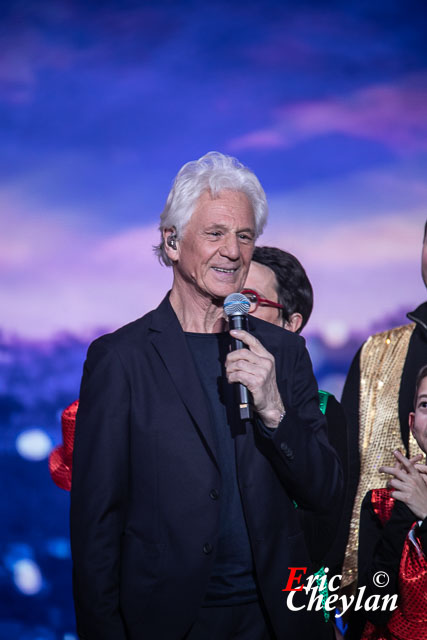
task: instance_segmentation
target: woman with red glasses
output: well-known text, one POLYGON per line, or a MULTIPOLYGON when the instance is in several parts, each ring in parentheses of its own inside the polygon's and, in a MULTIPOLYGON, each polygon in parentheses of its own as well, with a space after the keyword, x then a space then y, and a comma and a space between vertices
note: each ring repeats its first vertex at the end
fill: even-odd
MULTIPOLYGON (((249 272, 242 292, 251 302, 249 313, 268 322, 275 324, 293 332, 300 333, 307 323, 313 309, 313 291, 312 286, 302 265, 292 254, 274 247, 255 247, 249 272)), ((341 520, 336 513, 321 519, 301 510, 301 516, 307 543, 314 562, 329 568, 329 577, 340 574, 344 556, 352 505, 346 500, 341 520)), ((346 486, 348 479, 348 453, 346 421, 343 409, 334 396, 324 391, 319 391, 320 406, 327 420, 329 441, 336 450, 341 460, 346 486)), ((336 638, 342 637, 336 629, 336 638)))
POLYGON ((245 284, 243 292, 251 302, 251 307, 249 312, 260 318, 294 332, 299 333, 305 326, 311 314, 313 306, 313 289, 304 269, 296 257, 285 251, 272 247, 255 247, 249 272, 245 284))

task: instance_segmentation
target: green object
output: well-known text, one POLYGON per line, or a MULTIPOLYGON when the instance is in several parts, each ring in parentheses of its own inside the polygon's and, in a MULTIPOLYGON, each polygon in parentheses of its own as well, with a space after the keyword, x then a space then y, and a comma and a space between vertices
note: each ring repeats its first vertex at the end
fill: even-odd
MULTIPOLYGON (((323 589, 321 589, 321 582, 322 578, 326 575, 324 568, 325 567, 321 567, 314 575, 318 584, 319 592, 322 596, 322 604, 325 622, 328 622, 330 618, 330 612, 325 609, 325 604, 327 599, 329 595, 327 583, 327 580, 325 580, 325 584, 323 589)), ((318 390, 320 409, 325 416, 328 400, 332 394, 322 390, 318 390)))
MULTIPOLYGON (((325 605, 327 599, 329 595, 327 580, 325 580, 323 588, 321 588, 322 578, 326 575, 325 568, 322 566, 314 575, 318 585, 319 593, 322 597, 322 601, 323 613, 325 622, 328 622, 330 618, 330 612, 326 610, 325 605)), ((329 397, 333 395, 323 390, 318 390, 320 410, 324 414, 325 414, 329 397)), ((294 508, 299 508, 295 500, 293 500, 294 508)))
MULTIPOLYGON (((322 390, 318 390, 319 399, 320 409, 323 414, 325 414, 327 405, 328 399, 332 394, 322 390)), ((298 509, 298 505, 295 500, 293 500, 294 507, 298 509)))
POLYGON ((329 397, 333 394, 331 394, 323 390, 319 390, 318 392, 319 398, 320 409, 323 414, 325 414, 329 397))
POLYGON ((330 612, 326 610, 325 605, 327 599, 329 595, 327 581, 325 579, 323 588, 321 588, 321 584, 322 578, 326 575, 324 567, 322 567, 313 575, 316 579, 318 585, 319 593, 322 597, 322 603, 324 618, 325 622, 328 622, 330 618, 330 612))

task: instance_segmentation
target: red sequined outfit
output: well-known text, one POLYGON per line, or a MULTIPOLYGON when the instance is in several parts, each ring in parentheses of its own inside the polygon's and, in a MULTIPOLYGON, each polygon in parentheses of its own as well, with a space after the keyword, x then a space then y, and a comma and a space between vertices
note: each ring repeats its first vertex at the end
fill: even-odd
POLYGON ((61 419, 63 444, 56 447, 51 453, 49 457, 49 470, 52 478, 56 485, 61 488, 70 491, 71 487, 72 471, 72 458, 74 442, 76 413, 80 402, 76 400, 65 409, 62 413, 61 419))
MULTIPOLYGON (((399 568, 399 592, 398 607, 392 614, 385 627, 379 627, 369 622, 366 623, 361 640, 427 640, 427 561, 417 537, 417 523, 415 522, 410 529, 405 540, 399 568)), ((383 526, 388 522, 395 502, 388 489, 378 489, 371 492, 371 503, 375 513, 383 526)))

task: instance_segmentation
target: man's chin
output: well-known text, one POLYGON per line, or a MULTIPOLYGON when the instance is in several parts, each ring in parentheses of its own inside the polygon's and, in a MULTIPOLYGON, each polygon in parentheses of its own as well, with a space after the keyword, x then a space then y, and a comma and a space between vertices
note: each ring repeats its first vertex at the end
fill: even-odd
POLYGON ((225 298, 231 293, 240 292, 243 287, 242 278, 237 276, 237 274, 233 274, 233 276, 223 275, 223 274, 218 277, 217 278, 215 273, 214 278, 210 278, 209 286, 208 287, 212 294, 216 297, 225 298))
POLYGON ((240 288, 234 282, 233 285, 228 286, 216 287, 212 288, 210 293, 213 299, 222 301, 229 295, 240 291, 240 288))

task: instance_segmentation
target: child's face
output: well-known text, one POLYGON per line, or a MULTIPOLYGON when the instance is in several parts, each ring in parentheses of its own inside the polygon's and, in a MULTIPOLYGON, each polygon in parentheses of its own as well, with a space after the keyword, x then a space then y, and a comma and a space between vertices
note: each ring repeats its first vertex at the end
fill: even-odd
POLYGON ((418 391, 415 412, 409 413, 409 425, 414 436, 421 449, 426 453, 427 451, 427 377, 424 377, 421 381, 418 391))

